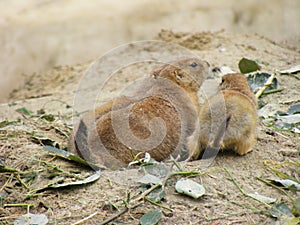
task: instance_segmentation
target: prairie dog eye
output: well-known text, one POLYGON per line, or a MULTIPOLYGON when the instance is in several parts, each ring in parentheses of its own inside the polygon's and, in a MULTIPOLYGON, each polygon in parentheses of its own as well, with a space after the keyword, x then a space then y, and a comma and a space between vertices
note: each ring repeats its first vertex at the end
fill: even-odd
POLYGON ((189 65, 192 67, 197 67, 199 65, 195 62, 194 62, 189 65))

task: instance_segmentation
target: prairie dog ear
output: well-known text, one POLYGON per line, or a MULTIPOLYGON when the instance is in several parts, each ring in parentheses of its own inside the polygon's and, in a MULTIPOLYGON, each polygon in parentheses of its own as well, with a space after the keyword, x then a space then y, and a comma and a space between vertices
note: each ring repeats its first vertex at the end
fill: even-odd
POLYGON ((168 64, 164 64, 162 65, 161 65, 152 70, 151 74, 150 75, 150 76, 155 78, 160 75, 160 74, 162 71, 163 70, 168 66, 168 64))
POLYGON ((184 76, 184 71, 180 70, 176 70, 173 72, 177 79, 182 79, 184 76))

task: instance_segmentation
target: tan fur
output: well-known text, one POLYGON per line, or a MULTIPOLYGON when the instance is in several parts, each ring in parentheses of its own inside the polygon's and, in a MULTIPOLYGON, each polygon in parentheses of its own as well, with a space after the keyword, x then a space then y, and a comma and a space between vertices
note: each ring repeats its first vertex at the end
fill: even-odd
POLYGON ((70 140, 69 148, 71 152, 78 154, 88 160, 107 167, 123 167, 133 160, 132 153, 136 155, 141 152, 148 152, 155 159, 159 161, 166 159, 171 155, 175 157, 179 156, 181 160, 187 159, 189 152, 186 145, 187 137, 193 134, 199 108, 197 93, 208 72, 208 63, 195 58, 188 58, 179 60, 156 68, 140 85, 137 91, 128 97, 126 96, 114 99, 106 104, 99 107, 86 114, 75 128, 74 133, 70 140))
POLYGON ((222 137, 221 143, 217 144, 223 150, 232 150, 241 155, 248 153, 255 142, 256 136, 256 131, 258 119, 257 114, 255 97, 251 91, 245 76, 241 74, 230 74, 223 76, 222 81, 220 85, 221 91, 206 101, 200 111, 199 118, 199 125, 194 132, 198 132, 199 141, 197 142, 189 139, 188 143, 190 151, 190 159, 197 159, 202 152, 208 147, 210 147, 216 138, 221 135, 222 137), (223 129, 224 134, 218 134, 220 131, 220 127, 225 125, 227 125, 226 129, 223 129), (227 124, 223 122, 228 120, 227 124))

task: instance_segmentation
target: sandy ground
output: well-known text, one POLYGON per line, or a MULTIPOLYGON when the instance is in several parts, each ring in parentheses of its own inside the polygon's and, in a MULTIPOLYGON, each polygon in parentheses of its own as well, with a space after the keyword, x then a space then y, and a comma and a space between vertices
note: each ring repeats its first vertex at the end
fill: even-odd
POLYGON ((299 36, 300 18, 300 2, 293 0, 248 0, 241 2, 230 0, 208 1, 203 0, 173 1, 146 0, 136 1, 104 0, 93 0, 86 2, 79 0, 50 1, 46 0, 29 0, 25 1, 11 0, 1 0, 0 5, 0 47, 1 51, 0 58, 0 102, 6 102, 11 91, 22 86, 25 80, 24 74, 31 74, 35 72, 42 72, 58 65, 71 65, 94 59, 102 55, 106 52, 119 45, 138 40, 152 40, 161 29, 172 29, 176 31, 213 31, 224 29, 237 33, 246 33, 250 34, 257 33, 265 36, 277 42, 283 42, 300 50, 299 36))
MULTIPOLYGON (((153 63, 138 63, 115 71, 106 83, 104 88, 97 89, 99 80, 106 72, 125 64, 132 59, 136 63, 136 57, 163 58, 167 61, 183 55, 176 55, 177 50, 172 48, 162 54, 162 48, 152 41, 145 46, 129 45, 104 58, 92 61, 94 66, 104 61, 105 65, 94 68, 89 62, 72 66, 57 67, 49 72, 27 76, 24 86, 10 94, 9 102, 0 106, 0 120, 16 121, 12 124, 4 126, 0 129, 0 157, 5 165, 23 171, 19 176, 24 181, 29 178, 28 187, 20 185, 18 176, 10 173, 1 173, 1 194, 4 204, 20 203, 34 205, 28 210, 32 213, 42 213, 48 216, 51 224, 73 224, 89 216, 92 216, 81 224, 96 224, 117 213, 111 204, 122 208, 128 192, 132 198, 140 195, 140 184, 136 182, 143 174, 139 169, 130 169, 117 171, 107 170, 103 171, 99 180, 91 184, 70 188, 43 191, 37 196, 25 200, 30 190, 38 188, 50 182, 54 182, 57 177, 65 177, 66 181, 75 180, 74 174, 84 176, 93 172, 78 165, 51 156, 42 150, 42 146, 49 143, 63 149, 67 147, 68 137, 72 130, 72 122, 73 110, 81 112, 107 101, 137 79, 148 73, 154 67, 153 63), (41 109, 54 116, 54 121, 45 121, 42 115, 36 112, 41 109), (15 110, 24 107, 32 112, 31 116, 22 116, 15 110), (34 179, 29 177, 35 171, 39 171, 34 179), (54 168, 58 167, 64 170, 63 174, 54 168), (78 87, 83 87, 77 93, 78 87)), ((284 202, 291 208, 291 199, 280 191, 262 182, 256 178, 273 179, 278 176, 266 166, 275 168, 299 180, 299 163, 300 141, 299 136, 293 133, 277 131, 260 123, 258 130, 258 140, 251 153, 241 157, 228 153, 219 154, 210 167, 206 168, 201 166, 201 161, 180 163, 184 170, 206 172, 200 176, 190 176, 190 178, 204 185, 206 189, 206 195, 197 200, 180 195, 174 191, 174 183, 182 177, 176 176, 170 179, 166 186, 166 195, 161 204, 170 209, 162 208, 163 216, 158 224, 267 224, 276 223, 275 219, 264 215, 262 211, 270 209, 270 205, 260 203, 242 194, 232 179, 247 193, 256 193, 275 198, 280 202, 284 202), (230 173, 226 172, 225 167, 230 173)), ((156 39, 179 44, 189 52, 206 60, 213 66, 228 66, 237 71, 238 61, 243 57, 259 60, 263 72, 272 72, 288 68, 300 63, 300 55, 298 51, 279 45, 259 35, 244 35, 227 32, 199 32, 177 33, 165 31, 154 35, 156 39)), ((284 75, 276 75, 281 92, 265 96, 260 99, 268 103, 277 103, 282 111, 286 110, 289 106, 299 102, 300 90, 300 82, 296 77, 284 75)), ((116 219, 114 224, 139 224, 139 220, 142 215, 159 207, 141 200, 142 204, 116 219)), ((0 207, 3 224, 10 224, 17 217, 27 212, 27 207, 0 207)), ((293 200, 299 195, 299 191, 295 193, 287 192, 293 200)))
MULTIPOLYGON (((39 192, 37 196, 26 198, 31 191, 63 177, 66 181, 74 181, 93 173, 88 168, 51 156, 42 150, 43 145, 52 145, 65 150, 75 122, 83 112, 107 101, 126 89, 136 80, 149 73, 158 61, 167 61, 193 54, 206 60, 213 66, 228 66, 238 72, 238 61, 243 57, 257 60, 266 73, 289 68, 300 63, 300 2, 293 0, 246 0, 241 4, 233 0, 207 1, 202 0, 172 1, 144 0, 140 1, 94 0, 86 2, 78 0, 50 1, 29 0, 24 2, 1 0, 0 5, 0 74, 1 78, 0 91, 0 162, 9 167, 17 169, 18 173, 0 173, 0 224, 12 224, 16 218, 28 212, 47 215, 51 224, 73 224, 89 216, 82 224, 97 224, 116 213, 113 205, 123 209, 128 192, 132 198, 140 195, 140 184, 136 182, 143 174, 138 168, 117 171, 107 170, 102 172, 99 180, 91 184, 39 192), (184 50, 179 47, 165 48, 155 42, 147 42, 143 44, 127 44, 139 40, 157 40, 179 44, 184 50), (25 108, 30 111, 30 115, 22 115, 15 110, 25 108)), ((258 129, 258 140, 252 152, 242 157, 224 153, 218 155, 211 166, 204 168, 199 161, 180 164, 187 171, 201 171, 205 174, 189 177, 205 186, 207 194, 196 200, 178 194, 174 189, 174 183, 183 176, 172 177, 166 185, 166 196, 161 203, 166 208, 161 208, 163 216, 159 224, 274 224, 279 221, 264 214, 272 205, 260 203, 242 194, 233 180, 247 193, 256 193, 275 198, 291 207, 293 199, 299 196, 299 192, 286 194, 262 182, 257 178, 270 179, 279 177, 269 168, 275 168, 299 180, 300 175, 299 166, 300 138, 297 134, 275 130, 260 123, 258 129)), ((276 75, 281 92, 264 96, 260 99, 267 103, 277 103, 279 110, 284 111, 294 104, 299 103, 300 83, 299 76, 276 75)), ((159 207, 141 200, 141 205, 118 217, 113 224, 138 224, 142 215, 159 207)))

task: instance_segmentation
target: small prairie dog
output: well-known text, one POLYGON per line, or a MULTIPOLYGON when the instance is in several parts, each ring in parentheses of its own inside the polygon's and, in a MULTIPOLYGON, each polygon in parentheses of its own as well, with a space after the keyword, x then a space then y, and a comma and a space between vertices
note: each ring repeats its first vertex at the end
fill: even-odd
POLYGON ((138 155, 142 158, 147 151, 156 160, 161 161, 167 158, 171 155, 184 161, 189 155, 189 151, 187 148, 187 137, 193 134, 199 111, 199 106, 197 93, 202 83, 208 74, 209 64, 196 58, 185 58, 161 66, 153 70, 139 85, 135 92, 129 96, 119 97, 85 114, 74 130, 74 134, 70 140, 69 148, 72 153, 78 154, 87 160, 102 166, 113 168, 114 167, 123 167, 133 160, 133 155, 138 155))
POLYGON ((201 154, 207 149, 208 151, 219 150, 232 150, 241 155, 248 153, 255 142, 256 136, 256 131, 258 120, 256 105, 256 100, 254 94, 252 93, 245 76, 241 74, 227 74, 222 77, 222 82, 220 86, 221 91, 206 101, 200 111, 199 118, 199 124, 196 129, 197 137, 199 137, 199 142, 192 142, 192 140, 188 140, 188 144, 190 151, 190 160, 194 159, 198 159, 201 154))

